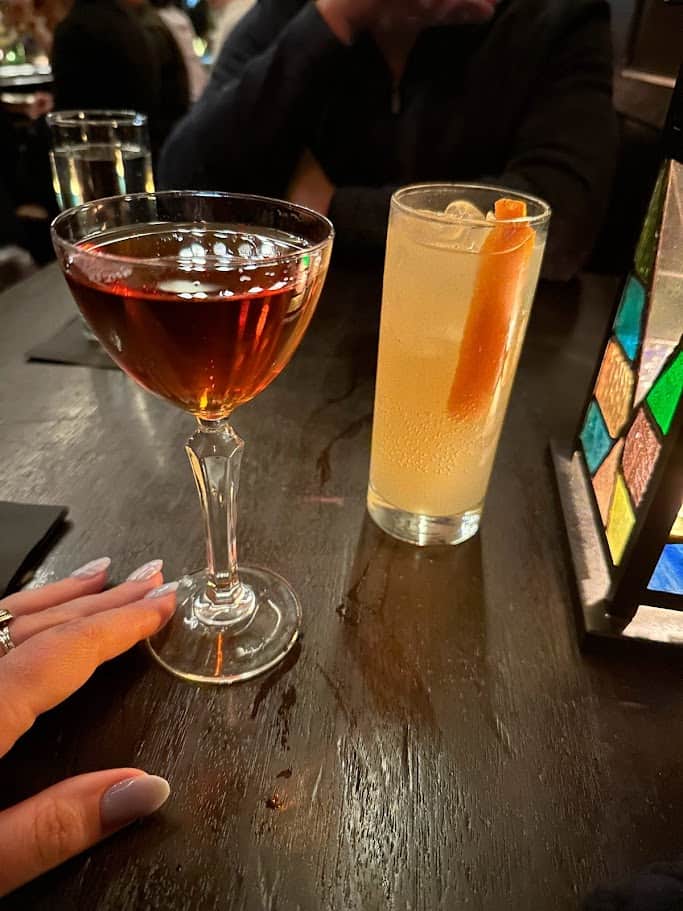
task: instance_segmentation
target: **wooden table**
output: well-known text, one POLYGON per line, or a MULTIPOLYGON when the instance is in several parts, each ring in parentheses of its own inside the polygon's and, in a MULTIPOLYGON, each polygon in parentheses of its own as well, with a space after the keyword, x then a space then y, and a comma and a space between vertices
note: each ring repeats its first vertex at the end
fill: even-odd
MULTIPOLYGON (((573 910, 591 885, 679 853, 683 844, 683 699, 679 656, 666 653, 579 653, 572 615, 570 578, 547 453, 548 437, 573 432, 616 289, 614 279, 588 276, 572 288, 544 288, 537 303, 495 467, 482 534, 460 547, 421 551, 383 536, 364 514, 380 284, 376 273, 335 269, 307 338, 285 375, 234 420, 247 442, 241 493, 241 553, 281 571, 297 586, 305 608, 302 645, 270 676, 225 690, 182 684, 154 665, 142 647, 103 668, 75 697, 41 719, 1 764, 3 804, 10 804, 67 775, 110 766, 135 765, 169 777, 173 795, 159 816, 136 825, 15 894, 3 907, 43 911, 157 909, 168 911, 443 909, 573 910)), ((61 278, 53 266, 0 297, 0 497, 70 505, 71 526, 41 567, 39 578, 51 579, 98 555, 111 554, 117 578, 150 557, 165 557, 167 579, 202 562, 199 514, 182 446, 192 420, 139 390, 119 372, 23 363, 23 351, 59 328, 74 309, 61 278)))

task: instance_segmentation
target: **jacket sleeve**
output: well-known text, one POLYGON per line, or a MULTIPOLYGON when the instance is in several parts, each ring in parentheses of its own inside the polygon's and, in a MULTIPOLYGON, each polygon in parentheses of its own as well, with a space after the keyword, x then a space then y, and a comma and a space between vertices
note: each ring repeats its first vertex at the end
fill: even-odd
POLYGON ((301 0, 261 0, 241 21, 224 44, 208 87, 199 101, 175 129, 165 146, 160 164, 160 182, 165 187, 251 191, 281 195, 303 149, 307 146, 315 119, 311 114, 323 103, 327 77, 333 73, 345 49, 326 24, 313 3, 302 4, 301 0))
POLYGON ((613 181, 617 154, 617 123, 612 101, 612 51, 608 8, 597 4, 584 16, 575 21, 548 57, 544 70, 538 76, 536 93, 520 124, 506 168, 499 178, 501 184, 537 194, 551 204, 552 215, 543 273, 546 278, 564 280, 571 278, 581 267, 589 256, 604 218, 613 181))

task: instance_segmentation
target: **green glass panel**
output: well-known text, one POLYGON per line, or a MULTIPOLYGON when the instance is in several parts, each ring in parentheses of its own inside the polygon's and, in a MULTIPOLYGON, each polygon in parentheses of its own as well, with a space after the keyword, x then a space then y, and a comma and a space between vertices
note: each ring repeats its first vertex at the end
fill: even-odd
POLYGON ((662 373, 652 388, 646 399, 651 411, 663 433, 668 434, 683 391, 683 352, 679 352, 675 359, 662 373))
POLYGON ((645 290, 643 285, 632 275, 626 284, 617 316, 615 321, 614 332, 625 353, 632 363, 637 353, 641 338, 642 324, 642 317, 645 300, 645 290))
POLYGON ((591 401, 587 410, 583 428, 580 435, 581 440, 587 464, 591 475, 595 473, 612 446, 612 441, 608 433, 602 413, 595 401, 591 401))
POLYGON ((635 257, 635 272, 645 286, 649 286, 657 251, 658 231, 661 219, 666 187, 668 179, 668 166, 666 163, 660 171, 650 203, 636 250, 635 257))

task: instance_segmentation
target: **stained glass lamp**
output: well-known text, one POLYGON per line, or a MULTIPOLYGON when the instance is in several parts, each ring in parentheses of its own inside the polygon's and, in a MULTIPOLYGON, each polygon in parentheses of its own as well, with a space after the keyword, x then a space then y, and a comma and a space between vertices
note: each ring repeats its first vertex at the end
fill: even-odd
POLYGON ((683 645, 683 72, 682 68, 665 130, 665 155, 636 250, 633 269, 626 279, 573 447, 552 446, 552 453, 576 581, 582 631, 588 636, 622 637, 683 645))

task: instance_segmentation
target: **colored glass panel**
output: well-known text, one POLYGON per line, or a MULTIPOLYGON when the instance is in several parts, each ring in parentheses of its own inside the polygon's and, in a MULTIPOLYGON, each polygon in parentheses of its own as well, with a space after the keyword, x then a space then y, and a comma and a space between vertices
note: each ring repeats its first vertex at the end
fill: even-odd
POLYGON ((630 414, 634 380, 634 375, 618 344, 612 338, 606 349, 595 389, 595 397, 600 406, 608 432, 612 438, 618 437, 630 414))
POLYGON ((681 303, 683 280, 681 273, 681 253, 683 246, 683 165, 673 161, 665 167, 661 180, 664 193, 654 269, 649 293, 647 322, 643 337, 641 362, 635 400, 639 403, 647 394, 673 352, 680 343, 683 332, 683 307, 681 303))
POLYGON ((626 284, 614 326, 614 332, 622 347, 631 362, 635 359, 641 338, 642 318, 645 301, 645 290, 643 285, 632 275, 626 284))
POLYGON ((593 400, 587 410, 583 428, 580 435, 581 440, 587 464, 591 475, 595 472, 611 448, 612 443, 599 408, 593 400))
POLYGON ((671 530, 670 537, 671 540, 683 542, 683 503, 680 508, 671 530))
POLYGON ((606 529, 606 534, 611 555, 614 564, 619 566, 635 523, 635 516, 622 475, 618 473, 610 508, 608 523, 606 529))
POLYGON ((653 473, 661 447, 658 439, 642 407, 638 412, 626 437, 622 461, 622 467, 624 478, 634 503, 637 507, 642 500, 653 473))
POLYGON ((662 215, 666 189, 668 182, 668 168, 666 164, 660 171, 649 206, 635 253, 635 265, 636 273, 644 285, 648 285, 653 271, 657 250, 658 231, 662 215))
POLYGON ((634 403, 639 404, 645 397, 676 346, 673 342, 665 342, 654 340, 646 340, 642 347, 640 367, 634 403))
POLYGON ((664 592, 677 595, 683 595, 683 544, 667 544, 663 549, 661 555, 648 586, 649 590, 664 592))
POLYGON ((605 527, 608 519, 619 459, 623 446, 623 440, 619 440, 604 460, 593 477, 592 482, 600 514, 605 527))
POLYGON ((681 397, 683 389, 683 352, 679 351, 678 355, 670 365, 664 370, 647 396, 647 402, 659 426, 664 434, 668 434, 681 397))

